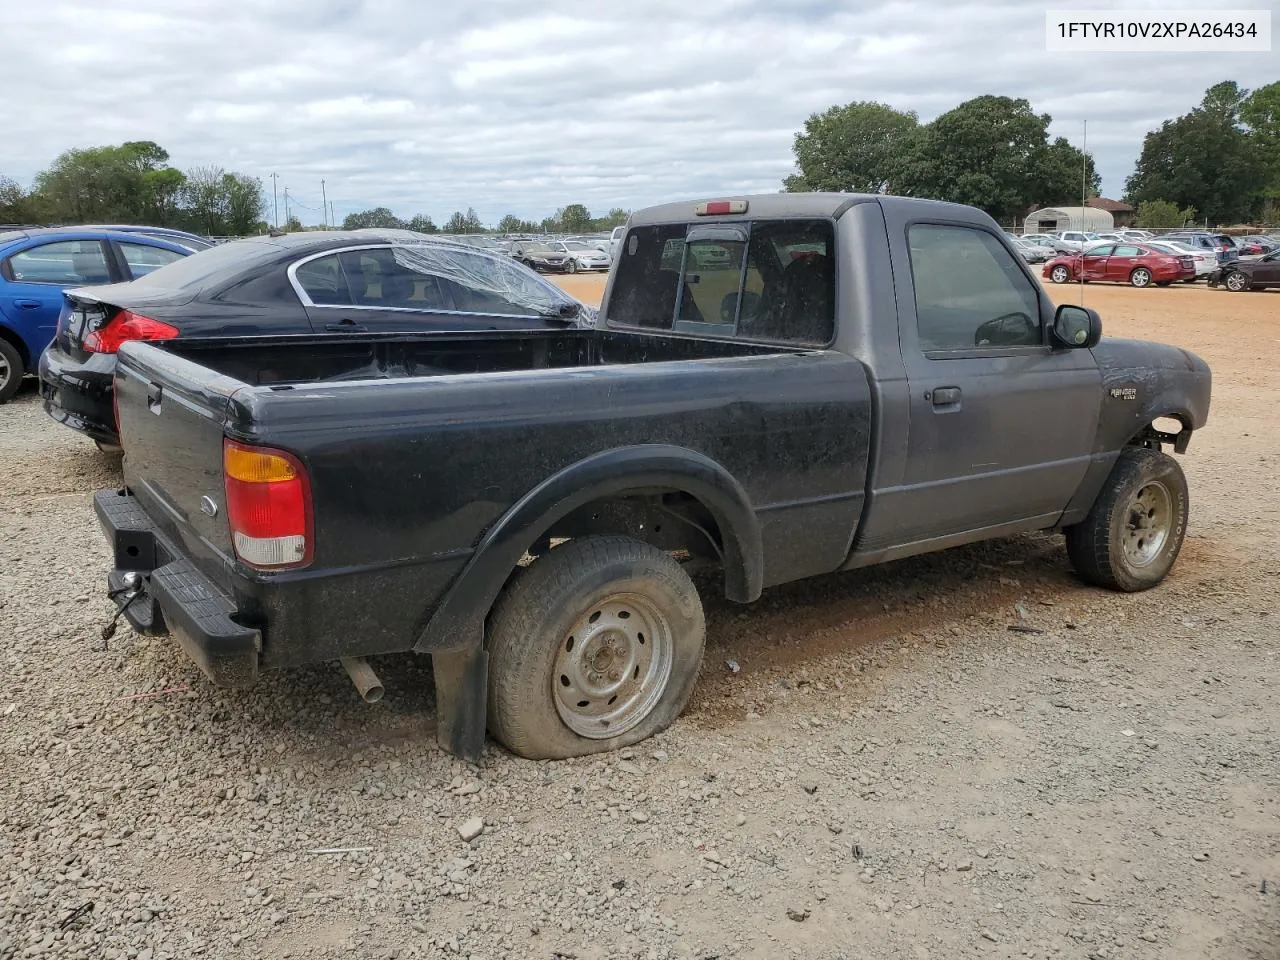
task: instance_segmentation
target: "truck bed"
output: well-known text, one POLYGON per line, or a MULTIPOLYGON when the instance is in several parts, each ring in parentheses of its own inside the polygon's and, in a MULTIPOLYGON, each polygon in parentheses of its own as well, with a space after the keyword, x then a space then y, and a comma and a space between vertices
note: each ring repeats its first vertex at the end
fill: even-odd
POLYGON ((250 386, 286 386, 362 380, 382 380, 673 361, 757 356, 798 350, 783 346, 776 347, 686 337, 612 333, 580 328, 576 330, 470 332, 457 334, 372 334, 336 337, 311 335, 228 339, 179 339, 163 343, 160 349, 250 386))

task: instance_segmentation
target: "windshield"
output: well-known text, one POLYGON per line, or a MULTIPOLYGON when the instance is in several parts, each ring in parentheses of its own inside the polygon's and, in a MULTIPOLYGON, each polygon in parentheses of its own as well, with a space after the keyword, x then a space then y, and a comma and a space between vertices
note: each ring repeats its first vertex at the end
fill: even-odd
POLYGON ((568 241, 563 244, 568 250, 583 251, 593 250, 594 248, 582 241, 568 241))
POLYGON ((574 316, 580 313, 580 304, 559 288, 510 258, 446 244, 421 243, 417 244, 393 244, 392 249, 397 263, 417 273, 452 281, 481 299, 489 297, 542 316, 574 316))

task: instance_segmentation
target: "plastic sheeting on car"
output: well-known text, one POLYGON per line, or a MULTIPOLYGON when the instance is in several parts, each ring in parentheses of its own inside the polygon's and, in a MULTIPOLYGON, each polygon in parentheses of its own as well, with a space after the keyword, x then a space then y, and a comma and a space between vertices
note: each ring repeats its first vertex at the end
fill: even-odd
POLYGON ((453 281, 467 287, 498 296, 541 316, 590 319, 593 313, 569 295, 514 260, 455 245, 425 241, 412 243, 392 243, 392 250, 397 263, 416 272, 453 281))

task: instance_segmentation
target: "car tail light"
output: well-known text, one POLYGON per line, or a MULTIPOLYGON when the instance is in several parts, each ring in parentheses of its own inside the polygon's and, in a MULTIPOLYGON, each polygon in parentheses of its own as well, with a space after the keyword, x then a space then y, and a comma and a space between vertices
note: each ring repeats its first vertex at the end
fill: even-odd
POLYGON ((311 562, 314 537, 309 483, 304 467, 296 457, 284 451, 224 440, 224 479, 228 520, 237 557, 248 566, 270 570, 304 566, 311 562))
POLYGON ((745 214, 747 210, 747 202, 742 200, 710 201, 697 204, 695 208, 695 214, 699 216, 716 215, 745 214))
POLYGON ((126 310, 119 310, 108 323, 86 335, 83 342, 84 349, 89 352, 112 354, 116 353, 121 345, 127 341, 142 340, 150 341, 171 339, 179 336, 179 331, 169 324, 126 310))

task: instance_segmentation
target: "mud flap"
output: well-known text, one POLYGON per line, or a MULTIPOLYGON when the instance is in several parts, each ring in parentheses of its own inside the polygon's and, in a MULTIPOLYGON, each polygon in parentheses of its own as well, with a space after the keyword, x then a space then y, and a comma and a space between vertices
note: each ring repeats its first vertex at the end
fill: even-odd
POLYGON ((438 743, 446 752, 473 763, 478 761, 483 750, 487 719, 487 680, 488 654, 484 647, 478 645, 474 648, 436 652, 431 655, 436 690, 438 743))

